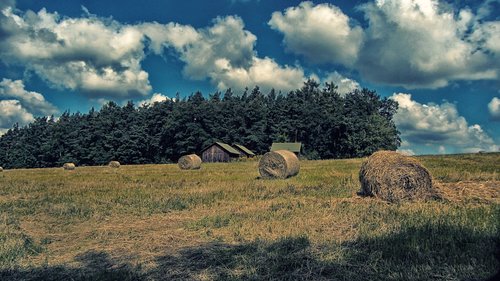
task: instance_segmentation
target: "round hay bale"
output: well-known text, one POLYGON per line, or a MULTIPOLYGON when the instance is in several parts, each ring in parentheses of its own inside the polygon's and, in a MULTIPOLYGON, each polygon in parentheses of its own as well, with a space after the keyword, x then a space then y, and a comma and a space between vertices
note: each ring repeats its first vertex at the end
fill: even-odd
POLYGON ((434 197, 437 194, 433 187, 431 175, 428 170, 419 163, 415 158, 405 156, 393 151, 378 151, 371 155, 362 165, 359 174, 359 179, 361 183, 361 190, 358 194, 366 196, 374 196, 390 202, 397 202, 410 200, 427 199, 434 197))
POLYGON ((0 172, 3 172, 3 167, 0 166, 0 172))
POLYGON ((120 168, 120 162, 116 161, 110 161, 108 165, 109 167, 114 168, 120 168))
POLYGON ((300 161, 294 153, 287 150, 276 150, 278 151, 269 152, 264 154, 259 162, 259 172, 262 178, 278 178, 283 179, 294 176, 298 174, 300 169, 300 161))
POLYGON ((181 157, 178 161, 178 165, 180 169, 185 170, 200 169, 202 161, 200 157, 198 155, 194 154, 189 154, 191 155, 185 155, 181 157))
POLYGON ((75 170, 76 166, 74 163, 65 163, 63 166, 64 170, 75 170))

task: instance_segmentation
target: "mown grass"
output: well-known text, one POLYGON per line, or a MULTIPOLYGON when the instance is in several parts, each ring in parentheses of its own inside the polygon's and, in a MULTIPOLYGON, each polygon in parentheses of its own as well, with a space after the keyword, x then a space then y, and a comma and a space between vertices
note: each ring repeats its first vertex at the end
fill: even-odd
POLYGON ((389 204, 379 200, 355 196, 359 188, 358 171, 363 159, 312 161, 302 161, 299 176, 285 180, 263 180, 258 178, 257 162, 251 161, 226 164, 205 164, 200 171, 180 171, 176 165, 153 165, 123 166, 117 170, 104 167, 79 167, 74 171, 47 169, 9 170, 0 174, 0 280, 7 280, 319 280, 485 280, 494 275, 499 266, 498 255, 500 216, 500 153, 420 157, 443 190, 443 198, 435 201, 389 204))

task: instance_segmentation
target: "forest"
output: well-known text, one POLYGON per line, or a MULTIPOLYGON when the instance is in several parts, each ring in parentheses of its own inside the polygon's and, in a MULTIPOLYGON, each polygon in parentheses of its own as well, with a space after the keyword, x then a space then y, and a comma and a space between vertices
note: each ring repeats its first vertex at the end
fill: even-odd
POLYGON ((216 141, 242 144, 258 154, 266 153, 273 142, 302 141, 304 156, 310 159, 321 159, 363 157, 381 149, 394 150, 399 147, 401 140, 393 119, 398 106, 395 101, 381 97, 374 91, 367 89, 355 90, 348 94, 342 95, 337 92, 337 86, 329 82, 322 86, 314 80, 308 80, 302 88, 285 94, 272 90, 268 93, 262 93, 258 87, 236 94, 229 88, 225 93, 216 92, 205 97, 200 91, 185 98, 176 97, 165 101, 137 106, 130 101, 122 107, 114 102, 107 103, 99 110, 92 109, 87 113, 65 111, 59 118, 50 117, 38 117, 34 122, 22 127, 16 125, 0 138, 0 166, 7 168, 35 168, 60 166, 66 162, 73 162, 78 165, 103 165, 115 159, 124 164, 169 163, 176 162, 183 154, 198 153, 205 147, 216 141))

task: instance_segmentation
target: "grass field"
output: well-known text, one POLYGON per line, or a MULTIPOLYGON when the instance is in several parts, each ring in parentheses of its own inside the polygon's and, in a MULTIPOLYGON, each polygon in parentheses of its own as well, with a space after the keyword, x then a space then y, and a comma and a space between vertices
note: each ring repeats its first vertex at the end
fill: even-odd
POLYGON ((0 174, 0 280, 298 280, 485 280, 494 275, 499 267, 500 187, 500 153, 420 157, 421 162, 430 170, 443 198, 435 201, 391 204, 375 199, 358 197, 355 192, 359 190, 358 171, 363 159, 312 161, 302 161, 299 176, 285 180, 258 180, 257 161, 205 165, 198 171, 180 171, 176 165, 156 165, 124 166, 118 169, 103 167, 79 167, 74 171, 65 171, 61 168, 45 169, 8 170, 0 174))

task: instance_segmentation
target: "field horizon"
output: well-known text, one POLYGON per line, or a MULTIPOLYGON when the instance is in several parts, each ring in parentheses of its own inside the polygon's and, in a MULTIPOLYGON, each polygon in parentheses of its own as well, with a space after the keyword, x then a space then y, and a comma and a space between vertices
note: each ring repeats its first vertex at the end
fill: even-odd
POLYGON ((355 194, 360 188, 358 173, 364 158, 335 160, 302 160, 299 175, 285 180, 267 180, 259 178, 257 161, 203 164, 201 170, 181 171, 176 164, 124 165, 117 169, 101 166, 78 167, 73 172, 57 168, 4 170, 0 175, 0 279, 7 280, 349 280, 486 280, 496 274, 499 267, 500 167, 500 153, 417 156, 430 171, 440 195, 440 199, 393 204, 374 198, 359 197, 355 194))

